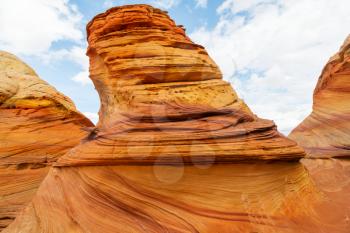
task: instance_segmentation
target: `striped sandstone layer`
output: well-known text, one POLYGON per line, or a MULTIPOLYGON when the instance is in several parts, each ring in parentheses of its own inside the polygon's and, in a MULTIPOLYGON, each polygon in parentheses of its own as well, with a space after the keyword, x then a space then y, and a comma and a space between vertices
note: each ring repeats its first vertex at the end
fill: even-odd
POLYGON ((38 187, 48 172, 48 167, 71 148, 79 143, 80 140, 88 135, 80 128, 93 126, 91 122, 78 112, 70 100, 38 77, 34 71, 15 56, 5 52, 0 52, 0 229, 7 226, 15 217, 17 212, 29 203, 38 187))
POLYGON ((308 152, 308 156, 315 158, 327 158, 331 157, 350 158, 350 35, 337 54, 332 57, 326 65, 319 79, 314 92, 312 113, 297 127, 291 133, 289 137, 294 140, 308 152))
POLYGON ((36 233, 41 232, 119 232, 126 233, 145 232, 149 233, 172 232, 228 233, 237 232, 309 232, 347 232, 349 225, 343 223, 344 212, 339 202, 331 202, 312 180, 308 172, 298 160, 304 156, 304 151, 278 132, 272 121, 260 119, 252 113, 227 82, 223 81, 220 71, 203 47, 195 44, 186 36, 183 28, 176 25, 165 12, 147 5, 133 5, 113 8, 95 17, 88 25, 88 55, 90 59, 90 75, 101 98, 100 120, 96 128, 83 143, 74 148, 57 161, 30 204, 4 232, 36 233))

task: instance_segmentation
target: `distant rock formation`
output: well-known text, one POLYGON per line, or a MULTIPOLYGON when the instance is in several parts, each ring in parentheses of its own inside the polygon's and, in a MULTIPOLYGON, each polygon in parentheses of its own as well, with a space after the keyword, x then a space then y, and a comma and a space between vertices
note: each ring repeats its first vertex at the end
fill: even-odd
POLYGON ((350 35, 338 53, 331 58, 323 70, 314 92, 313 112, 297 127, 292 131, 289 137, 294 140, 308 152, 308 156, 315 158, 324 158, 335 157, 350 158, 350 35))
POLYGON ((90 127, 94 125, 77 111, 72 101, 42 80, 37 75, 32 69, 13 55, 5 52, 0 52, 0 230, 8 225, 15 217, 18 211, 28 204, 39 185, 46 175, 48 171, 48 167, 61 156, 66 153, 69 149, 78 144, 81 139, 87 136, 87 132, 83 131, 81 127, 90 127))
POLYGON ((252 113, 227 82, 223 81, 220 71, 202 46, 194 44, 186 35, 183 28, 176 25, 165 12, 147 5, 131 5, 113 8, 95 17, 87 26, 89 47, 87 53, 90 58, 90 75, 101 98, 100 120, 96 128, 83 143, 71 150, 57 161, 30 204, 3 233, 51 232, 135 233, 192 232, 208 233, 259 232, 307 233, 324 232, 347 232, 349 228, 343 218, 345 214, 340 202, 331 202, 313 181, 304 166, 297 161, 306 154, 297 144, 279 133, 272 121, 260 119, 252 113))

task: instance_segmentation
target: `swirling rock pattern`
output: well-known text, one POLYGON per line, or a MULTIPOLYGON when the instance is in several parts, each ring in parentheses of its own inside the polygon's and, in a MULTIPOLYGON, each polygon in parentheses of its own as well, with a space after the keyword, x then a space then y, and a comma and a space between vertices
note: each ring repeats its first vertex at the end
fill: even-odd
POLYGON ((78 144, 81 139, 87 136, 87 132, 83 131, 81 127, 89 127, 93 126, 91 122, 79 113, 72 102, 65 96, 61 94, 38 77, 34 71, 15 56, 5 52, 0 52, 0 229, 7 226, 15 217, 17 212, 29 203, 39 185, 46 175, 48 171, 48 165, 57 160, 57 158, 66 153, 69 149, 78 144))
POLYGON ((171 232, 218 232, 222 233, 243 232, 319 232, 316 219, 312 227, 313 231, 306 231, 310 226, 306 216, 314 216, 313 209, 308 207, 320 201, 322 197, 315 194, 314 188, 303 166, 298 163, 286 164, 282 162, 272 164, 229 164, 215 165, 206 169, 194 166, 134 166, 130 165, 118 166, 95 166, 54 168, 42 185, 32 203, 15 221, 5 232, 121 232, 125 233, 138 232, 156 233, 171 232))
POLYGON ((302 149, 279 133, 272 121, 260 119, 252 113, 227 82, 223 81, 219 69, 201 46, 195 44, 186 36, 183 28, 176 25, 165 12, 147 5, 134 5, 113 8, 95 17, 87 26, 89 46, 87 54, 90 58, 90 75, 101 98, 100 120, 96 128, 83 143, 71 150, 57 161, 30 204, 4 232, 34 232, 121 232, 126 233, 145 232, 149 233, 172 232, 228 233, 237 232, 309 232, 348 232, 349 224, 345 222, 346 210, 339 208, 342 203, 330 201, 327 196, 310 177, 306 169, 298 160, 306 155, 302 149), (333 208, 338 208, 336 218, 330 218, 329 214, 333 208))
POLYGON ((308 152, 308 156, 315 158, 324 158, 335 157, 350 158, 350 35, 338 53, 331 58, 323 70, 314 92, 313 102, 313 111, 301 124, 292 131, 289 137, 297 142, 308 152))
POLYGON ((312 159, 301 159, 302 163, 306 168, 311 176, 314 184, 320 192, 322 192, 323 197, 323 202, 317 210, 319 219, 321 220, 319 231, 313 231, 316 232, 332 232, 336 233, 341 232, 349 232, 350 226, 350 161, 347 159, 312 159))

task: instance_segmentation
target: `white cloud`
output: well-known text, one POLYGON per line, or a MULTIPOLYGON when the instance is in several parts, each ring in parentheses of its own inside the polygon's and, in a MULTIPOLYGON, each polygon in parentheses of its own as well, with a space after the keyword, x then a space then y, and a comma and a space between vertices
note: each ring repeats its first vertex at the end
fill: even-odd
POLYGON ((68 0, 32 0, 30 1, 16 0, 1 1, 0 10, 0 48, 16 54, 31 55, 37 55, 48 52, 54 42, 65 40, 71 41, 79 43, 83 37, 83 34, 80 29, 82 17, 75 5, 70 4, 68 0))
POLYGON ((18 55, 27 55, 40 57, 47 65, 54 60, 62 60, 67 59, 79 65, 82 71, 78 73, 71 79, 84 85, 92 83, 88 76, 88 59, 85 55, 85 45, 83 41, 82 23, 82 16, 77 7, 68 0, 34 0, 28 1, 18 0, 2 1, 0 8, 0 48, 18 55), (53 49, 52 45, 56 42, 62 42, 67 41, 72 42, 76 45, 69 48, 65 44, 63 48, 53 49))
POLYGON ((84 86, 90 84, 92 84, 92 82, 90 78, 89 77, 89 72, 86 70, 84 70, 80 72, 73 77, 72 80, 81 84, 84 86))
POLYGON ((74 81, 79 83, 83 85, 92 84, 92 82, 90 78, 89 77, 89 60, 85 53, 86 53, 86 49, 81 47, 74 47, 69 51, 68 55, 68 59, 69 58, 73 61, 81 66, 82 70, 82 71, 75 75, 72 79, 74 81))
POLYGON ((223 13, 226 11, 227 11, 234 14, 240 12, 253 10, 256 6, 261 5, 272 3, 276 4, 279 2, 275 0, 226 0, 217 8, 217 12, 219 13, 223 13))
POLYGON ((92 84, 92 82, 90 78, 89 77, 89 60, 85 53, 86 53, 86 50, 84 46, 80 47, 81 46, 73 46, 72 48, 68 49, 62 49, 54 51, 51 51, 48 53, 41 54, 39 57, 47 64, 51 63, 51 62, 63 60, 68 60, 73 62, 79 65, 81 69, 82 70, 72 77, 72 80, 83 85, 84 86, 88 84, 92 84))
POLYGON ((231 81, 241 97, 246 101, 253 111, 262 117, 275 120, 281 132, 287 133, 311 112, 312 94, 318 77, 323 67, 331 55, 336 52, 349 32, 347 25, 350 25, 350 0, 338 0, 334 1, 324 0, 315 1, 307 0, 226 0, 218 7, 217 11, 220 15, 220 19, 214 29, 210 30, 203 28, 197 30, 190 36, 198 43, 204 45, 223 71, 224 78, 231 81))
POLYGON ((98 123, 99 118, 98 114, 93 112, 83 112, 84 115, 88 118, 96 125, 97 121, 98 123))
POLYGON ((207 6, 208 0, 195 0, 196 4, 196 7, 206 8, 207 6))

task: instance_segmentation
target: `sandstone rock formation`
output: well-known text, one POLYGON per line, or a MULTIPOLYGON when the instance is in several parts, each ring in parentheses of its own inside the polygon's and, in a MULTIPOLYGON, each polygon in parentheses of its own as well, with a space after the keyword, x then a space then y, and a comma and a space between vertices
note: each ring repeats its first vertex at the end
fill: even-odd
POLYGON ((289 137, 297 142, 307 151, 307 159, 302 159, 302 162, 310 173, 318 189, 330 200, 338 207, 332 207, 331 214, 327 208, 322 208, 320 213, 328 213, 329 225, 338 226, 331 230, 324 232, 342 232, 338 229, 343 225, 350 229, 350 161, 348 160, 350 153, 350 93, 350 35, 338 53, 331 58, 325 67, 318 81, 314 94, 313 112, 297 127, 292 131, 289 137))
MULTIPOLYGON (((279 133, 272 121, 260 119, 252 113, 227 82, 223 81, 220 71, 202 46, 194 44, 186 35, 183 28, 175 25, 166 13, 147 5, 133 5, 113 8, 95 17, 87 26, 89 47, 87 53, 90 58, 90 75, 99 93, 101 101, 100 120, 96 129, 89 135, 88 140, 71 150, 57 161, 30 204, 4 232, 55 232, 141 232, 153 233, 174 232, 226 233, 239 232, 321 232, 348 232, 349 224, 343 219, 349 209, 342 209, 343 202, 332 202, 311 178, 302 164, 297 161, 306 154, 296 144, 279 133)), ((317 175, 318 166, 313 169, 317 175)))
POLYGON ((313 104, 313 111, 299 126, 292 131, 289 137, 297 142, 307 151, 309 156, 314 158, 345 157, 350 158, 350 35, 337 54, 333 56, 325 67, 319 79, 314 93, 313 104))
POLYGON ((7 226, 15 217, 17 212, 29 203, 39 185, 46 175, 48 171, 48 166, 58 159, 57 158, 66 153, 69 149, 78 144, 81 139, 87 136, 87 133, 80 128, 85 127, 92 127, 92 123, 78 112, 71 100, 58 92, 52 87, 38 77, 34 71, 16 57, 6 52, 0 52, 0 229, 7 226))
POLYGON ((143 164, 148 163, 175 163, 181 160, 186 163, 190 163, 194 160, 200 162, 211 161, 214 153, 216 162, 222 163, 240 160, 297 160, 304 156, 304 152, 292 141, 287 139, 277 132, 275 124, 271 121, 260 119, 253 114, 242 100, 237 95, 228 82, 222 80, 221 72, 202 46, 195 44, 187 37, 183 28, 178 26, 163 11, 144 5, 113 8, 105 13, 98 15, 89 23, 87 28, 89 45, 87 53, 90 58, 90 75, 100 96, 101 106, 99 114, 98 131, 92 136, 97 139, 77 148, 59 161, 58 165, 109 165, 139 161, 143 164))

